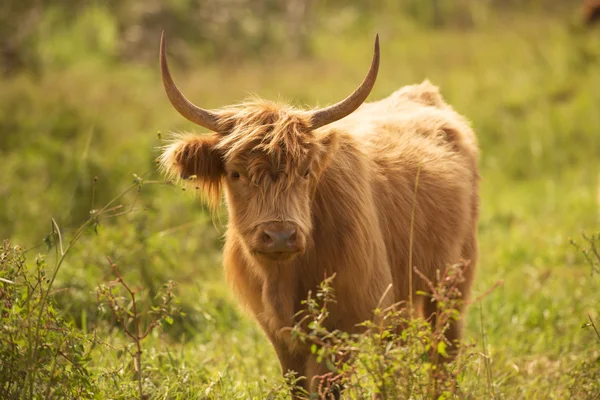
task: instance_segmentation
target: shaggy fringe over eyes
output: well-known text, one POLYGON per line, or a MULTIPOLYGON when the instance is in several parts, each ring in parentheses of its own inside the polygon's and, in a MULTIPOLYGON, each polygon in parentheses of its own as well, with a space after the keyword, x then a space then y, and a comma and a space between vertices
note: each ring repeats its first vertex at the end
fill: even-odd
POLYGON ((252 183, 258 184, 266 173, 276 171, 284 171, 287 175, 303 174, 302 168, 307 166, 311 159, 319 157, 321 151, 325 151, 314 133, 310 130, 310 111, 300 111, 286 105, 255 98, 238 105, 225 108, 218 111, 223 126, 229 128, 217 147, 222 149, 225 160, 232 163, 239 163, 247 166, 251 176, 252 183), (252 159, 255 153, 257 158, 252 159))
MULTIPOLYGON (((174 135, 168 144, 162 148, 163 152, 159 159, 160 168, 168 178, 184 183, 189 189, 199 189, 204 199, 213 210, 218 206, 221 196, 221 189, 226 172, 224 165, 228 163, 244 166, 249 174, 251 183, 258 186, 268 174, 278 174, 282 171, 289 176, 303 175, 307 167, 311 166, 311 174, 318 178, 323 169, 333 142, 334 132, 326 129, 313 132, 310 128, 310 111, 297 110, 288 105, 271 102, 257 98, 253 98, 241 104, 223 108, 215 111, 219 116, 220 132, 201 136, 189 134, 174 135)), ((276 202, 278 195, 294 183, 294 179, 278 179, 275 185, 270 186, 274 194, 271 199, 276 202)))
POLYGON ((162 148, 162 153, 158 160, 160 169, 168 179, 174 180, 179 183, 183 182, 185 187, 200 195, 210 208, 215 211, 220 203, 222 181, 224 173, 223 163, 220 150, 216 148, 219 138, 215 135, 202 136, 190 134, 179 134, 172 137, 167 145, 162 148))

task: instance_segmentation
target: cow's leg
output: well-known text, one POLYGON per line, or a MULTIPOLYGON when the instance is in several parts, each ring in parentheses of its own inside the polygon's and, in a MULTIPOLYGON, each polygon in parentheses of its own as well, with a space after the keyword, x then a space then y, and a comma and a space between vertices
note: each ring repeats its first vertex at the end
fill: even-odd
MULTIPOLYGON (((301 389, 308 390, 309 386, 306 379, 304 378, 307 368, 307 359, 308 357, 302 350, 294 351, 289 347, 289 343, 277 337, 265 329, 264 331, 272 344, 281 366, 281 372, 284 377, 288 371, 292 371, 296 373, 296 377, 302 378, 297 384, 301 389)), ((300 390, 292 390, 292 400, 300 399, 300 390)))
POLYGON ((301 379, 296 383, 297 389, 292 389, 292 399, 296 400, 301 398, 300 396, 303 392, 300 388, 308 391, 309 387, 306 378, 304 378, 306 371, 307 357, 301 354, 294 354, 288 351, 287 347, 280 346, 282 347, 275 347, 277 355, 281 365, 282 375, 284 375, 290 371, 296 372, 296 377, 301 379))
MULTIPOLYGON (((450 322, 444 333, 445 337, 451 345, 446 350, 448 357, 441 357, 442 361, 447 360, 452 360, 456 356, 457 346, 462 337, 463 321, 463 314, 462 316, 464 306, 459 306, 460 317, 456 320, 450 322)), ((437 302, 433 301, 427 301, 424 308, 425 312, 425 316, 429 318, 432 329, 434 333, 437 328, 437 302)), ((437 351, 436 349, 432 349, 433 353, 437 351)), ((430 356, 434 356, 432 352, 430 356)), ((439 327, 440 330, 443 327, 439 327)))
MULTIPOLYGON (((245 306, 256 319, 267 337, 272 344, 280 363, 283 376, 289 370, 296 371, 298 376, 304 376, 306 369, 306 357, 301 351, 292 352, 287 342, 275 333, 278 324, 272 324, 274 309, 268 298, 266 304, 264 299, 265 291, 271 289, 263 280, 250 273, 250 268, 242 260, 241 250, 235 246, 236 242, 230 240, 226 242, 224 256, 224 263, 227 280, 245 306)), ((303 379, 299 384, 306 389, 308 387, 303 379)), ((278 307, 278 312, 283 307, 278 307)))
MULTIPOLYGON (((464 281, 457 284, 457 288, 461 294, 461 300, 458 307, 459 316, 457 320, 450 321, 449 325, 444 333, 445 337, 451 344, 447 350, 449 357, 444 360, 450 360, 454 359, 458 351, 457 347, 462 337, 463 329, 464 317, 470 295, 471 288, 476 266, 476 260, 474 257, 473 261, 468 261, 464 267, 462 267, 464 281)), ((437 302, 425 298, 424 305, 424 317, 430 318, 432 329, 435 330, 437 322, 437 302)), ((475 252, 470 252, 469 255, 476 256, 475 252)))
MULTIPOLYGON (((472 285, 475 275, 478 258, 477 223, 479 212, 478 181, 478 177, 475 177, 472 195, 471 211, 472 221, 472 226, 470 231, 465 238, 461 248, 461 257, 465 265, 462 268, 463 281, 458 283, 457 287, 461 294, 461 301, 458 308, 459 314, 458 320, 452 322, 445 333, 446 337, 452 345, 448 351, 451 359, 455 358, 457 351, 456 346, 462 338, 464 318, 471 292, 472 285)), ((435 308, 435 302, 433 306, 435 308)))
MULTIPOLYGON (((458 288, 462 296, 459 308, 460 316, 458 320, 451 324, 446 335, 446 336, 451 343, 457 343, 462 337, 464 318, 471 292, 473 282, 475 275, 478 258, 478 251, 477 244, 476 231, 474 228, 472 235, 468 237, 463 245, 462 252, 462 257, 465 261, 465 265, 462 270, 463 278, 464 278, 463 282, 459 283, 458 288)), ((456 352, 456 349, 450 349, 451 351, 456 352)))

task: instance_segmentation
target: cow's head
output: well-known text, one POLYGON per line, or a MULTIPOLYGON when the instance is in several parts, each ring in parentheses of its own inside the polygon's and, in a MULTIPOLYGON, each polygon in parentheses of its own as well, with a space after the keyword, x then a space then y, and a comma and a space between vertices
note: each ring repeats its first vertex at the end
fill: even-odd
POLYGON ((161 39, 160 62, 164 87, 171 102, 177 111, 189 120, 214 132, 203 136, 194 135, 180 136, 164 149, 160 164, 167 174, 180 178, 200 189, 212 205, 216 206, 224 188, 229 214, 229 228, 239 233, 246 254, 262 264, 287 261, 304 252, 309 243, 312 226, 311 201, 318 181, 337 145, 337 135, 334 129, 318 129, 350 114, 362 104, 369 94, 375 82, 379 64, 379 45, 376 37, 374 55, 370 69, 364 81, 351 95, 337 104, 312 111, 298 110, 288 106, 258 100, 216 110, 206 110, 194 105, 186 99, 173 82, 167 63, 164 33, 161 39))

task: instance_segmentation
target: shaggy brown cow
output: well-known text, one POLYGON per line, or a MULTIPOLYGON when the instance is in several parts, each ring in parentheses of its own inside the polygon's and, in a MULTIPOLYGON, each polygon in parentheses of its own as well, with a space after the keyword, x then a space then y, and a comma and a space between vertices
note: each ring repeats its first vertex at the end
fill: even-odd
MULTIPOLYGON (((336 274, 333 284, 337 303, 331 307, 328 328, 353 332, 359 322, 372 318, 372 310, 379 304, 386 306, 409 298, 410 225, 414 202, 414 228, 411 263, 435 282, 436 271, 464 258, 471 261, 461 290, 465 297, 469 294, 477 255, 476 223, 478 216, 478 150, 474 134, 466 121, 444 102, 436 87, 428 82, 402 88, 381 101, 363 104, 375 82, 379 64, 379 46, 376 38, 374 57, 368 75, 356 91, 337 104, 318 110, 299 110, 286 105, 259 100, 210 111, 191 104, 176 87, 169 72, 164 35, 161 40, 160 60, 164 87, 173 106, 186 118, 214 132, 203 136, 191 135, 180 136, 165 148, 160 160, 166 175, 181 178, 204 191, 213 206, 217 205, 223 188, 229 213, 229 222, 224 250, 224 265, 228 283, 254 316, 274 346, 283 371, 292 370, 307 377, 304 386, 311 390, 312 378, 327 371, 306 348, 292 341, 284 328, 294 326, 294 318, 309 290, 315 290, 324 277, 336 274), (416 200, 413 195, 418 171, 419 179, 416 200), (382 299, 388 284, 393 284, 393 290, 382 299)), ((426 315, 432 315, 436 306, 417 295, 418 305, 426 315)), ((462 327, 457 322, 448 332, 449 340, 459 339, 462 327)), ((415 278, 412 292, 428 289, 423 280, 415 278)))
POLYGON ((600 0, 584 0, 582 4, 582 18, 584 23, 589 26, 593 25, 599 21, 600 21, 600 0))

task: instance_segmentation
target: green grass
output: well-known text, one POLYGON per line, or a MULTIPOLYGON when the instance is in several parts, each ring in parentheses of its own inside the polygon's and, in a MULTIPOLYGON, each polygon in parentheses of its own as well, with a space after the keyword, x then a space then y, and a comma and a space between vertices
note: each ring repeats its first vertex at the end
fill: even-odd
MULTIPOLYGON (((276 55, 236 65, 208 63, 198 58, 189 71, 173 65, 176 81, 190 99, 208 108, 236 102, 252 92, 267 98, 289 99, 296 104, 327 104, 342 98, 359 83, 369 63, 374 30, 381 30, 382 62, 379 78, 371 99, 381 98, 401 86, 429 78, 456 109, 471 119, 482 146, 480 245, 480 261, 474 291, 477 297, 501 279, 502 285, 469 309, 465 338, 478 350, 459 382, 470 398, 567 399, 577 378, 600 370, 593 360, 600 355, 600 342, 592 329, 581 329, 589 318, 600 321, 600 281, 569 241, 599 230, 600 82, 600 36, 595 32, 575 32, 556 16, 535 15, 491 18, 486 25, 471 31, 446 30, 426 31, 382 19, 386 24, 343 35, 327 29, 314 34, 315 60, 278 60, 276 55), (491 366, 485 366, 484 352, 491 358, 491 366)), ((131 286, 142 286, 141 296, 155 296, 164 280, 177 280, 179 305, 186 314, 143 340, 143 386, 152 398, 266 398, 268 393, 284 393, 275 354, 252 320, 239 310, 224 282, 219 264, 224 222, 214 222, 196 198, 171 185, 151 184, 119 200, 119 216, 102 220, 96 234, 91 231, 74 246, 58 273, 52 296, 65 323, 89 335, 96 330, 101 343, 90 349, 88 367, 97 390, 96 398, 131 398, 137 387, 127 354, 117 350, 132 344, 112 318, 99 312, 94 289, 114 278, 104 257, 109 255, 131 286)), ((55 217, 66 238, 89 217, 89 211, 102 206, 131 183, 134 173, 160 182, 153 161, 160 143, 156 132, 197 130, 171 108, 159 82, 158 65, 105 64, 91 57, 52 70, 37 78, 25 75, 2 80, 0 95, 0 235, 28 249, 41 241, 50 230, 50 218, 55 217)), ((47 251, 42 247, 27 251, 28 263, 33 265, 36 253, 47 251)), ((598 399, 600 389, 591 388, 587 395, 598 399)))

